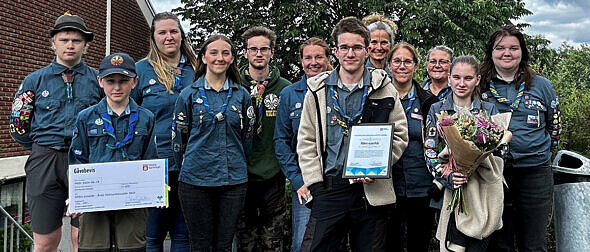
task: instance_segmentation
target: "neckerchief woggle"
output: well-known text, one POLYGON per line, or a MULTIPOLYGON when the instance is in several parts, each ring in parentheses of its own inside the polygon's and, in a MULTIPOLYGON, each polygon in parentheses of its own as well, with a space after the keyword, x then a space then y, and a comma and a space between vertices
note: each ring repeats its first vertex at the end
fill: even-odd
POLYGON ((219 113, 214 113, 211 109, 206 96, 205 91, 203 87, 199 87, 199 95, 202 100, 203 100, 203 104, 206 110, 215 120, 219 122, 225 119, 224 113, 227 111, 228 104, 233 92, 232 93, 232 88, 229 88, 229 90, 225 100, 219 113))
POLYGON ((523 95, 525 86, 525 82, 521 83, 519 87, 517 95, 514 101, 515 102, 512 102, 506 98, 501 96, 498 92, 495 87, 495 84, 492 82, 490 82, 490 91, 495 99, 499 102, 510 106, 511 111, 517 110, 518 107, 523 95))
POLYGON ((333 104, 334 110, 338 112, 341 118, 347 121, 344 121, 336 116, 335 118, 337 122, 343 129, 344 135, 348 135, 349 129, 349 125, 354 124, 357 119, 361 120, 360 119, 366 100, 368 92, 368 86, 365 86, 362 99, 360 108, 358 112, 351 117, 345 114, 339 105, 338 100, 338 94, 334 87, 330 85, 330 94, 333 104))
POLYGON ((182 54, 178 67, 174 69, 175 77, 175 81, 174 86, 176 90, 181 90, 183 85, 182 80, 182 71, 186 61, 186 56, 182 54))
POLYGON ((131 142, 134 136, 135 130, 135 126, 138 119, 138 114, 136 110, 130 114, 129 119, 129 128, 128 133, 121 142, 117 140, 112 123, 110 115, 106 112, 100 114, 102 120, 104 125, 105 133, 113 138, 117 142, 113 145, 108 143, 107 142, 106 147, 113 150, 118 149, 120 150, 122 155, 123 159, 127 159, 127 154, 124 147, 131 142))
POLYGON ((267 77, 262 81, 258 81, 252 78, 249 73, 248 69, 246 69, 244 74, 247 81, 248 81, 252 84, 251 91, 251 96, 255 97, 255 103, 258 109, 258 117, 257 119, 258 123, 257 134, 260 134, 262 131, 262 118, 263 106, 262 97, 265 90, 269 82, 272 78, 272 71, 270 71, 267 77))
POLYGON ((74 75, 72 71, 68 69, 69 70, 65 70, 62 74, 62 78, 64 82, 66 85, 66 91, 67 97, 70 102, 73 100, 73 91, 72 84, 74 81, 74 75))

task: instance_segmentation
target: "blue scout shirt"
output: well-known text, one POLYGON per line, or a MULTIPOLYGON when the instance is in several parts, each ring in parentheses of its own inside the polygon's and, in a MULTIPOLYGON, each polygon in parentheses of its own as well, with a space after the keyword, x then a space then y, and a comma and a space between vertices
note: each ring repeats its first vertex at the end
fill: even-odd
POLYGON ((302 175, 297 161, 298 159, 296 150, 297 142, 297 137, 301 116, 305 94, 307 90, 307 80, 305 74, 301 80, 284 88, 280 94, 280 102, 278 107, 274 135, 274 143, 275 151, 278 161, 283 172, 292 184, 292 188, 296 191, 304 185, 302 175))
POLYGON ((76 127, 75 132, 69 152, 69 164, 113 162, 132 160, 148 160, 157 158, 156 139, 154 132, 155 121, 152 113, 148 110, 138 106, 131 98, 124 112, 119 116, 110 109, 107 104, 106 98, 103 98, 99 103, 80 112, 76 121, 76 127), (118 141, 122 141, 128 134, 130 130, 129 121, 132 113, 137 113, 138 118, 133 131, 133 137, 122 149, 118 148, 109 148, 106 144, 113 145, 118 141), (116 139, 109 135, 105 129, 106 122, 101 118, 101 114, 106 112, 110 116, 116 139))
MULTIPOLYGON (((367 61, 365 65, 365 68, 376 68, 371 62, 369 58, 367 58, 367 61)), ((390 78, 392 78, 392 73, 388 67, 386 62, 384 69, 383 70, 387 73, 390 78)))
POLYGON ((15 96, 10 117, 10 132, 13 138, 21 145, 30 150, 33 142, 43 146, 63 149, 69 147, 78 113, 84 109, 99 102, 105 94, 98 84, 97 77, 98 72, 87 65, 82 61, 71 69, 73 73, 74 79, 70 86, 65 83, 62 75, 68 68, 58 63, 54 59, 51 64, 30 74, 24 79, 15 96))
POLYGON ((193 83, 194 75, 194 71, 192 65, 186 65, 189 63, 186 59, 181 72, 180 85, 174 86, 172 88, 173 93, 168 93, 165 86, 159 80, 152 66, 146 58, 136 63, 136 70, 139 80, 137 85, 131 93, 131 96, 137 104, 149 110, 154 114, 156 122, 155 131, 157 138, 157 146, 159 158, 164 158, 168 159, 168 171, 176 171, 180 168, 176 165, 172 148, 171 140, 174 106, 177 98, 182 90, 193 83))
POLYGON ((339 113, 334 109, 334 105, 331 96, 330 87, 334 88, 338 94, 338 103, 345 114, 350 117, 354 116, 361 108, 361 104, 364 88, 371 85, 370 71, 364 71, 363 76, 359 82, 350 91, 342 83, 338 75, 338 71, 333 71, 325 80, 327 90, 326 94, 327 118, 328 122, 327 131, 327 144, 326 148, 327 154, 325 174, 329 176, 341 176, 349 144, 349 137, 344 134, 344 129, 337 123, 337 118, 341 118, 339 113))
POLYGON ((238 184, 247 182, 247 154, 251 149, 252 134, 251 130, 254 123, 254 110, 251 103, 251 96, 245 88, 235 83, 228 78, 221 90, 217 92, 209 86, 203 75, 189 88, 184 89, 177 100, 174 111, 175 121, 173 140, 176 162, 181 165, 179 181, 197 186, 217 186, 238 184), (207 103, 213 115, 219 113, 227 99, 231 89, 232 95, 227 104, 226 110, 223 114, 223 120, 219 121, 209 113, 206 106, 207 103), (199 87, 205 91, 206 99, 201 97, 199 87))
MULTIPOLYGON (((538 75, 534 75, 532 79, 532 87, 529 91, 525 89, 522 97, 517 109, 512 114, 509 129, 512 133, 512 139, 509 144, 509 154, 514 160, 513 167, 529 167, 541 165, 549 161, 552 154, 551 151, 557 147, 559 138, 561 133, 561 122, 559 104, 553 85, 548 79, 538 75)), ((497 77, 492 79, 499 94, 512 102, 514 102, 518 92, 513 81, 509 83, 497 77)), ((510 106, 497 101, 488 89, 482 96, 486 100, 495 104, 500 112, 510 112, 510 106)))
MULTIPOLYGON (((449 83, 447 86, 440 90, 439 94, 437 96, 438 99, 441 100, 451 93, 452 93, 452 91, 449 83)), ((426 79, 422 85, 422 87, 423 89, 431 92, 429 85, 432 81, 431 79, 426 79)))
POLYGON ((416 86, 412 85, 411 89, 405 97, 401 98, 401 103, 406 113, 406 117, 408 124, 408 131, 409 139, 408 146, 399 160, 394 165, 393 173, 394 187, 397 196, 410 197, 423 197, 427 196, 427 192, 432 184, 432 178, 426 165, 423 153, 423 120, 424 120, 421 108, 422 102, 419 98, 416 90, 416 86))

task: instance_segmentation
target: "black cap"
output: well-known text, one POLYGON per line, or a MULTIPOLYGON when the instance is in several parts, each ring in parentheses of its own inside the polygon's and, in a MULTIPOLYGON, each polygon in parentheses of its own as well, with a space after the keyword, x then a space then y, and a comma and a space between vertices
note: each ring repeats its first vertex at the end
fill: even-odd
POLYGON ((98 77, 102 79, 107 76, 113 74, 121 74, 131 78, 137 77, 135 66, 135 62, 132 57, 125 53, 113 53, 103 59, 100 65, 98 77))
POLYGON ((87 42, 93 41, 94 34, 88 30, 82 18, 76 15, 71 15, 69 11, 63 15, 57 18, 53 29, 50 30, 50 37, 53 37, 57 33, 65 29, 73 29, 81 32, 84 36, 87 42))

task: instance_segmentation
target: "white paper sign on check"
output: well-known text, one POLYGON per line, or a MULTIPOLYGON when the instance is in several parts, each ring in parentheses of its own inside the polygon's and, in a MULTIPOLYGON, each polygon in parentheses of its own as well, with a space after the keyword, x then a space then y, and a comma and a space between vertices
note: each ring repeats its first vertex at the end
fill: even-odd
POLYGON ((70 165, 68 174, 69 180, 69 212, 74 213, 95 212, 102 211, 149 207, 164 206, 168 206, 167 165, 167 159, 157 159, 155 160, 146 160, 70 165))

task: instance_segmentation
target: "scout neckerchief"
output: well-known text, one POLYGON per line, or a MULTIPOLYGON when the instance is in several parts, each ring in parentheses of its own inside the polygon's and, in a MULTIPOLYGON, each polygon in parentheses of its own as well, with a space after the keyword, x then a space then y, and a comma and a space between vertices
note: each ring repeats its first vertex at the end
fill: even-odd
POLYGON ((173 70, 175 74, 175 82, 174 86, 176 90, 181 90, 182 88, 183 83, 182 82, 182 70, 185 64, 186 60, 186 56, 182 55, 180 61, 179 66, 173 70))
POLYGON ((65 70, 62 74, 62 78, 64 82, 66 85, 66 91, 67 97, 70 102, 73 100, 73 93, 72 84, 74 81, 74 76, 72 71, 68 69, 69 70, 65 70))
POLYGON ((490 91, 494 97, 499 102, 510 106, 511 111, 517 110, 518 107, 523 95, 525 86, 525 82, 521 83, 520 87, 519 87, 517 95, 514 101, 515 102, 512 102, 506 98, 502 97, 498 92, 495 87, 493 80, 491 83, 490 81, 490 91))
POLYGON ((245 77, 248 82, 252 85, 251 87, 252 91, 251 95, 256 97, 256 101, 255 99, 255 104, 258 109, 258 115, 257 119, 258 123, 257 134, 260 134, 262 131, 262 127, 263 97, 262 97, 265 90, 269 83, 272 78, 272 71, 270 71, 267 77, 262 81, 258 81, 252 78, 249 73, 248 68, 245 71, 245 77))
POLYGON ((440 92, 439 93, 437 96, 438 99, 441 100, 448 94, 451 89, 448 86, 444 88, 443 87, 444 91, 440 92))
POLYGON ((339 105, 338 100, 338 94, 334 87, 330 85, 330 95, 333 103, 333 107, 335 111, 337 111, 342 119, 335 116, 334 117, 339 125, 343 128, 344 135, 348 135, 349 130, 349 126, 355 123, 355 121, 360 121, 360 117, 362 113, 365 103, 368 92, 368 84, 364 89, 360 108, 358 112, 351 117, 345 114, 339 105))
POLYGON ((408 105, 406 106, 405 111, 406 116, 409 110, 410 112, 410 108, 411 109, 415 99, 416 99, 416 94, 415 94, 416 92, 413 86, 412 87, 410 91, 411 92, 413 88, 414 90, 414 92, 413 92, 411 97, 407 98, 408 99, 409 99, 408 105))
POLYGON ((206 96, 205 91, 203 87, 199 87, 199 95, 202 100, 206 110, 214 119, 219 122, 225 119, 224 114, 226 112, 229 101, 232 95, 232 88, 229 88, 229 90, 226 99, 223 104, 221 109, 220 112, 219 112, 215 114, 211 109, 206 96))
POLYGON ((113 150, 118 149, 121 151, 123 159, 127 159, 127 154, 125 150, 124 151, 124 146, 128 144, 132 141, 135 132, 134 128, 138 119, 138 113, 135 111, 130 114, 129 119, 129 126, 128 133, 121 142, 117 140, 112 123, 110 115, 106 112, 100 114, 101 118, 103 121, 104 128, 107 135, 113 137, 116 142, 114 145, 107 143, 106 147, 113 150))

